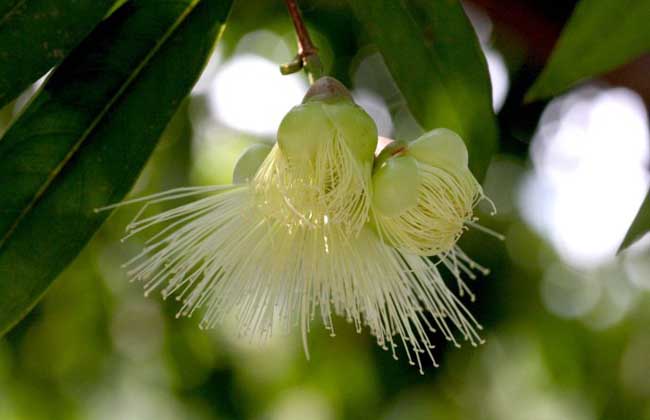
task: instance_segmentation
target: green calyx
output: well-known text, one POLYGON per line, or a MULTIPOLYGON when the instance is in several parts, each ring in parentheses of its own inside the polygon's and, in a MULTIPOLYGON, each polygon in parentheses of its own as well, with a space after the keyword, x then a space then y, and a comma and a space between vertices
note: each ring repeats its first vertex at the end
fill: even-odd
POLYGON ((420 176, 416 160, 412 157, 408 156, 394 156, 387 159, 380 167, 376 168, 372 177, 373 189, 373 205, 375 209, 383 215, 388 217, 397 216, 403 212, 417 205, 420 183, 420 176))
POLYGON ((284 118, 279 127, 277 135, 279 148, 287 158, 304 161, 312 160, 316 154, 320 144, 331 140, 335 133, 334 126, 323 110, 323 104, 318 102, 311 102, 294 107, 284 118))
POLYGON ((448 166, 450 165, 462 168, 468 167, 468 151, 461 137, 453 131, 445 128, 439 128, 428 132, 408 144, 408 148, 406 154, 415 158, 419 161, 435 167, 440 166, 448 166))
POLYGON ((236 163, 233 172, 233 183, 236 184, 248 182, 254 177, 261 165, 271 150, 271 146, 266 144, 255 144, 250 146, 241 154, 236 163))
POLYGON ((377 145, 378 137, 377 127, 371 117, 360 107, 353 102, 349 101, 343 101, 336 103, 323 105, 325 111, 335 128, 335 133, 342 138, 359 161, 364 162, 372 162, 377 145))
POLYGON ((313 160, 321 147, 327 142, 331 142, 337 139, 342 140, 359 162, 372 162, 377 142, 377 128, 371 117, 360 107, 354 103, 351 96, 347 90, 341 83, 330 77, 323 77, 315 82, 306 94, 302 104, 295 107, 285 116, 278 130, 278 144, 281 150, 289 160, 313 160))
POLYGON ((400 215, 405 211, 417 205, 419 190, 421 183, 420 164, 428 165, 434 167, 443 167, 449 170, 460 171, 467 170, 468 160, 468 152, 463 140, 453 131, 444 128, 440 128, 431 131, 410 142, 395 141, 386 146, 375 159, 373 173, 373 206, 381 215, 391 217, 400 215))

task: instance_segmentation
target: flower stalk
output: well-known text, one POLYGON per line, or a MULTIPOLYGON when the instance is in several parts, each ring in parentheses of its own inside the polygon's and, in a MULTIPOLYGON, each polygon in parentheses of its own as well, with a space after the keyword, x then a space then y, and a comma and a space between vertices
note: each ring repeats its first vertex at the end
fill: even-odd
POLYGON ((290 62, 282 65, 280 69, 282 74, 286 75, 294 73, 304 68, 308 76, 311 85, 323 74, 322 65, 318 54, 318 50, 314 45, 311 39, 308 31, 305 25, 298 5, 296 0, 285 0, 286 5, 294 26, 296 32, 298 45, 298 53, 294 59, 290 62))

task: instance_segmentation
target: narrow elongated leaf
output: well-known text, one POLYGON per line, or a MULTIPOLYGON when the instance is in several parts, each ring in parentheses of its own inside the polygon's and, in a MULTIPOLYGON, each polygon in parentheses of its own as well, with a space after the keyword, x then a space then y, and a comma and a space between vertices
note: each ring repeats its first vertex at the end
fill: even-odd
POLYGON ((58 68, 28 108, 0 141, 0 332, 7 330, 34 305, 60 271, 77 255, 106 217, 108 213, 94 213, 95 208, 119 201, 129 190, 173 114, 198 77, 224 23, 231 2, 223 0, 188 0, 169 2, 154 0, 133 0, 128 2, 101 24, 58 68))
POLYGON ((650 191, 649 191, 643 202, 622 243, 618 251, 619 253, 631 245, 645 235, 650 232, 650 191))
POLYGON ((491 86, 486 62, 475 33, 459 2, 451 0, 407 1, 377 0, 372 1, 348 0, 355 14, 365 28, 380 51, 393 77, 405 98, 411 111, 420 124, 427 130, 439 127, 447 127, 460 133, 466 142, 470 151, 470 165, 477 176, 482 177, 496 145, 497 132, 495 119, 492 107, 491 86))
POLYGON ((29 85, 62 60, 97 24, 108 12, 115 0, 0 0, 0 107, 12 100, 29 85))
POLYGON ((617 67, 650 50, 650 0, 582 0, 578 5, 558 41, 545 68, 528 93, 526 99, 531 100, 547 97, 557 94, 583 79, 595 76, 617 67))

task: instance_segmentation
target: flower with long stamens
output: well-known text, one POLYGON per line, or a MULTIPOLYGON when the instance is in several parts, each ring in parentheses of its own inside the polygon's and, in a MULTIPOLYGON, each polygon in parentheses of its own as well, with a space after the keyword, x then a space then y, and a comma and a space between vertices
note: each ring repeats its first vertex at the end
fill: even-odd
POLYGON ((424 256, 435 256, 452 272, 457 280, 461 294, 467 292, 474 297, 461 279, 461 273, 475 279, 473 271, 477 270, 487 274, 488 270, 473 261, 456 245, 462 233, 472 226, 499 238, 503 236, 477 224, 472 212, 477 203, 484 199, 491 203, 485 196, 480 185, 469 169, 467 148, 461 138, 451 130, 441 128, 429 132, 409 143, 395 142, 386 147, 377 158, 373 175, 374 193, 372 211, 373 224, 381 238, 403 252, 424 256))
POLYGON ((278 142, 262 166, 252 182, 256 191, 270 201, 277 197, 276 190, 282 193, 282 200, 277 208, 285 218, 285 223, 293 225, 309 224, 313 227, 323 224, 325 220, 343 227, 353 234, 357 234, 367 222, 370 205, 370 180, 377 139, 376 125, 368 114, 353 102, 345 87, 333 78, 324 77, 315 82, 306 95, 302 104, 295 107, 285 116, 278 130, 278 142))
POLYGON ((307 355, 307 336, 311 321, 318 314, 327 329, 334 333, 333 314, 343 316, 360 331, 366 325, 382 348, 391 350, 394 356, 399 345, 403 346, 410 362, 422 366, 421 355, 426 354, 435 365, 429 333, 438 330, 457 345, 456 333, 473 344, 479 343, 479 324, 446 285, 435 264, 425 257, 401 252, 383 242, 367 225, 356 235, 351 235, 340 226, 327 224, 316 229, 308 226, 288 227, 281 220, 270 217, 268 209, 256 200, 257 196, 250 185, 239 186, 186 188, 122 203, 146 202, 151 204, 203 195, 191 202, 147 218, 141 212, 129 226, 129 236, 158 226, 163 228, 149 239, 144 250, 127 264, 130 279, 145 282, 145 294, 161 287, 163 297, 175 296, 182 304, 177 316, 190 316, 199 308, 205 308, 200 327, 210 328, 234 316, 239 324, 241 335, 256 340, 269 338, 274 333, 288 334, 294 326, 299 326, 307 355))
POLYGON ((346 99, 342 107, 338 99, 330 102, 327 95, 315 96, 304 104, 316 103, 319 107, 291 115, 294 130, 299 130, 302 122, 305 147, 314 149, 300 158, 299 139, 286 140, 270 149, 266 146, 249 148, 235 166, 237 185, 183 188, 118 204, 145 203, 127 229, 127 237, 157 228, 140 253, 127 263, 130 279, 144 282, 146 294, 160 288, 164 297, 175 296, 182 304, 177 316, 190 316, 202 307, 201 327, 210 328, 235 316, 241 335, 257 341, 299 327, 307 356, 307 337, 312 320, 317 317, 334 334, 334 314, 353 322, 359 332, 365 325, 376 338, 379 345, 396 355, 396 348, 402 345, 410 363, 422 366, 422 354, 434 361, 430 333, 437 331, 458 346, 456 334, 474 344, 482 342, 477 332, 481 327, 445 283, 437 267, 441 262, 458 281, 461 293, 467 289, 460 276, 481 268, 454 245, 459 233, 424 233, 422 239, 402 224, 414 220, 425 228, 426 221, 442 225, 452 219, 463 229, 477 196, 464 197, 468 191, 481 191, 475 184, 461 185, 463 177, 448 169, 415 161, 417 156, 380 155, 373 178, 366 153, 375 142, 367 140, 366 118, 346 99), (188 203, 149 217, 144 211, 151 204, 189 199, 188 203), (428 250, 442 250, 438 262, 427 257, 428 250), (405 221, 398 219, 405 215, 403 205, 411 211, 405 221), (323 124, 333 131, 317 132, 323 124), (427 198, 423 202, 421 187, 425 186, 427 198), (408 184, 417 187, 408 195, 408 184), (311 143, 316 132, 319 144, 311 143), (374 227, 367 220, 371 211, 374 227), (353 125, 360 120, 362 129, 353 125))
POLYGON ((427 133, 409 144, 396 142, 382 152, 377 160, 373 176, 374 195, 373 200, 373 214, 374 222, 381 236, 401 250, 419 255, 431 256, 446 253, 453 249, 459 238, 468 225, 473 225, 473 209, 478 202, 485 198, 481 187, 468 168, 467 150, 461 138, 451 130, 438 129, 427 133))

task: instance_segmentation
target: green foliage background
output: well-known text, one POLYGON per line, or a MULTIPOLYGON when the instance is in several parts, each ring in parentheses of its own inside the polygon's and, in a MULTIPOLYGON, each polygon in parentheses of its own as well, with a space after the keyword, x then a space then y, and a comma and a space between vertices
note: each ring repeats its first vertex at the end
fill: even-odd
MULTIPOLYGON (((479 301, 467 304, 484 326, 485 346, 456 349, 439 339, 435 351, 441 368, 429 367, 423 377, 404 358, 397 361, 377 346, 367 332, 358 335, 342 318, 336 323, 337 337, 331 338, 316 322, 310 337, 311 360, 305 359, 297 336, 281 337, 260 346, 237 339, 236 324, 210 331, 199 331, 196 319, 176 319, 177 301, 143 297, 140 285, 128 283, 121 265, 141 247, 141 242, 120 243, 123 230, 137 209, 119 210, 95 233, 107 214, 96 216, 91 209, 120 200, 135 181, 131 195, 140 196, 179 186, 228 181, 235 157, 248 144, 273 139, 252 137, 217 126, 214 137, 229 138, 215 149, 212 162, 197 152, 192 120, 207 115, 205 96, 187 95, 227 15, 229 2, 132 0, 119 13, 132 19, 131 7, 155 10, 157 18, 149 22, 145 15, 113 39, 97 30, 85 38, 110 7, 110 1, 89 10, 83 1, 38 31, 27 31, 18 47, 17 32, 35 25, 15 16, 60 8, 55 0, 0 1, 0 68, 15 66, 13 71, 0 71, 0 101, 8 103, 0 112, 0 158, 0 221, 10 226, 11 213, 42 192, 16 173, 36 165, 45 177, 62 162, 79 136, 92 139, 58 172, 47 200, 34 201, 35 216, 18 230, 3 229, 0 249, 0 331, 19 320, 55 280, 42 301, 0 341, 0 419, 444 419, 585 419, 650 419, 650 296, 639 289, 635 307, 619 322, 606 329, 595 328, 598 311, 586 318, 564 319, 550 313, 540 298, 540 285, 549 266, 561 264, 554 250, 523 221, 516 209, 493 218, 481 213, 483 223, 508 236, 503 244, 473 231, 462 237, 467 253, 493 271, 472 284, 479 301), (37 96, 20 114, 15 96, 50 67, 63 61, 37 96), (60 41, 64 59, 24 45, 39 45, 47 37, 60 41), (110 67, 114 78, 85 79, 83 69, 93 70, 110 67), (86 185, 92 201, 77 203, 80 185, 86 185), (170 122, 149 158, 149 153, 170 118, 170 122), (69 27, 70 39, 55 31, 69 27), (112 46, 119 39, 124 50, 112 46)), ((320 47, 327 72, 352 86, 352 75, 363 59, 380 51, 387 68, 374 75, 375 92, 389 101, 395 114, 407 108, 424 129, 447 125, 465 133, 476 174, 486 173, 486 191, 501 206, 510 207, 527 164, 528 145, 543 105, 521 106, 535 70, 521 62, 528 51, 505 33, 494 42, 505 51, 513 88, 498 118, 492 114, 486 67, 477 41, 457 1, 306 1, 302 9, 320 47), (399 98, 393 98, 393 84, 399 88, 399 98)), ((599 74, 648 50, 643 18, 622 27, 633 46, 624 50, 612 44, 618 55, 595 54, 591 65, 578 69, 565 59, 584 46, 571 38, 600 40, 593 32, 615 2, 585 0, 530 96, 555 94, 585 77, 599 74)), ((266 28, 293 44, 293 33, 281 1, 236 1, 219 45, 222 60, 229 59, 242 36, 266 28)), ((619 260, 597 278, 613 287, 630 281, 619 260)), ((649 230, 647 204, 634 225, 634 238, 649 230)), ((264 45, 251 45, 251 52, 282 62, 292 57, 270 57, 264 45)), ((650 11, 650 1, 632 2, 642 13, 650 11)), ((102 25, 114 36, 116 14, 102 25)))

